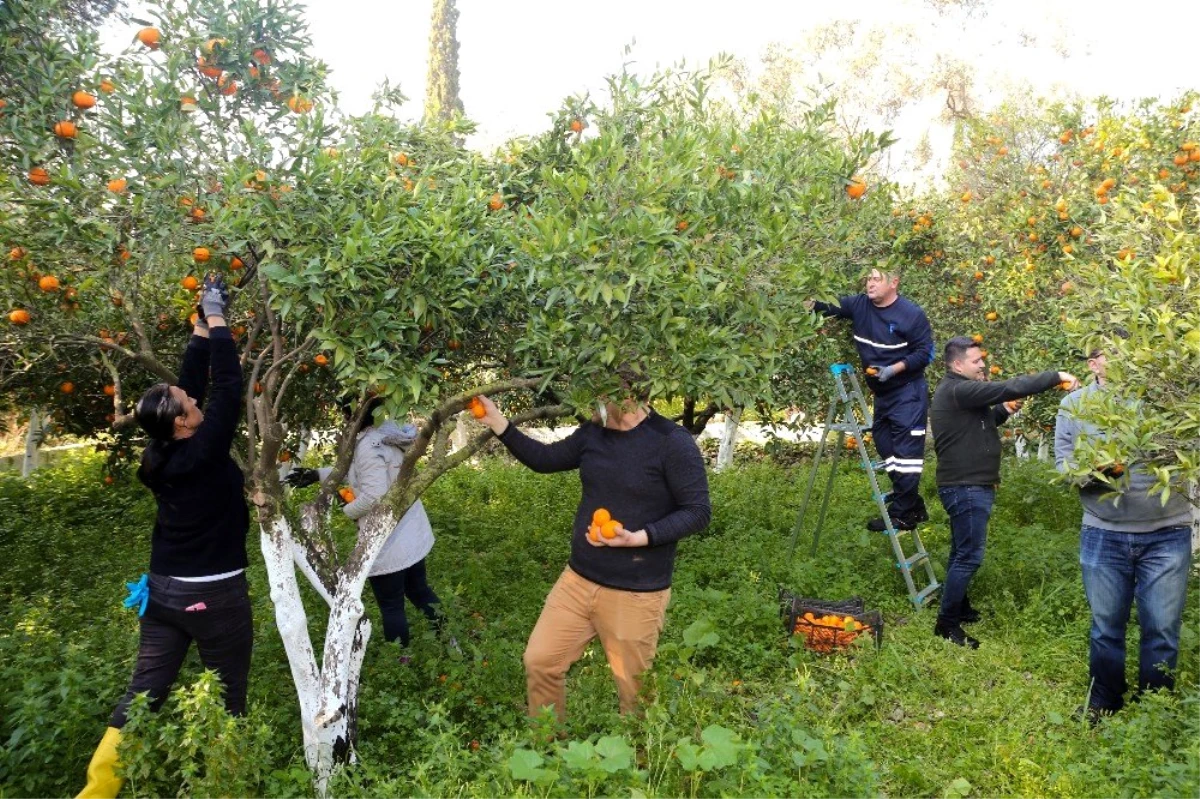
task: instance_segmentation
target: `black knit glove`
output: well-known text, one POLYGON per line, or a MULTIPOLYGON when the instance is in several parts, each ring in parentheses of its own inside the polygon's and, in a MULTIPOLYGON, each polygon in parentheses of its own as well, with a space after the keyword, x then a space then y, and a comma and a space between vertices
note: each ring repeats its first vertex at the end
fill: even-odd
POLYGON ((294 488, 300 488, 311 485, 319 481, 319 474, 316 469, 300 467, 294 469, 283 478, 283 482, 294 488))

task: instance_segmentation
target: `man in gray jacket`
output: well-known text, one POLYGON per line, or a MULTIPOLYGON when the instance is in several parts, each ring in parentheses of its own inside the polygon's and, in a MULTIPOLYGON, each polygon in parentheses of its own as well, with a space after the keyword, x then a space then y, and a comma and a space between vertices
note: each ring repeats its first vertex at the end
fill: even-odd
MULTIPOLYGON (((1092 722, 1122 708, 1127 687, 1125 676, 1126 630, 1132 603, 1136 596, 1141 633, 1138 690, 1173 687, 1178 648, 1190 560, 1190 512, 1186 500, 1175 491, 1164 505, 1158 496, 1147 493, 1156 481, 1150 472, 1135 463, 1126 469, 1117 464, 1098 469, 1088 481, 1078 485, 1083 509, 1080 558, 1084 588, 1092 613, 1089 653, 1089 670, 1092 683, 1086 714, 1092 722)), ((1075 451, 1081 439, 1102 440, 1107 433, 1080 417, 1079 409, 1087 397, 1107 390, 1104 352, 1093 349, 1086 360, 1096 381, 1062 399, 1056 421, 1055 462, 1060 472, 1076 466, 1075 451)))

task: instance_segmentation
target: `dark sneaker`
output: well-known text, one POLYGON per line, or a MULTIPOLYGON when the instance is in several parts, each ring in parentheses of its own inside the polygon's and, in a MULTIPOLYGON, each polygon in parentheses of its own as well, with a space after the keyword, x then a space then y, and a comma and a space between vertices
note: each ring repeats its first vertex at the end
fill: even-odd
POLYGON ((978 640, 966 634, 960 625, 948 625, 938 622, 935 626, 934 634, 959 646, 968 647, 972 649, 978 649, 980 644, 978 640))
POLYGON ((960 624, 971 624, 979 622, 982 617, 981 613, 976 609, 972 608, 968 608, 961 613, 960 624))
MULTIPOLYGON (((913 521, 913 517, 901 518, 895 517, 891 519, 892 525, 896 530, 910 530, 915 529, 917 522, 913 521)), ((867 529, 876 532, 884 532, 887 528, 885 521, 882 517, 878 517, 867 522, 867 529)))

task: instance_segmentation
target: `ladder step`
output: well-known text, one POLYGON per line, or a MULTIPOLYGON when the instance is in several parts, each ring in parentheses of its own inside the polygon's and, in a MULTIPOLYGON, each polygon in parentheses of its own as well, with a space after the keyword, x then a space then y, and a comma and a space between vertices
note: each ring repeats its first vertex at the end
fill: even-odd
POLYGON ((913 597, 913 603, 919 607, 922 606, 929 600, 933 593, 939 589, 941 585, 935 581, 931 583, 913 597))
POLYGON ((928 560, 928 554, 924 552, 919 552, 902 561, 898 561, 896 565, 899 568, 911 570, 912 567, 920 564, 928 560))

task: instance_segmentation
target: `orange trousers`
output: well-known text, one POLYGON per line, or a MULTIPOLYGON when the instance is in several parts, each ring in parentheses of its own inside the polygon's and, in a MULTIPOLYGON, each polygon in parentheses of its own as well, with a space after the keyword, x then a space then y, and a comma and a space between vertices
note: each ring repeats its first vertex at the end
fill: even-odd
POLYGON ((551 590, 528 642, 523 659, 527 678, 528 712, 533 717, 545 706, 553 706, 560 721, 565 719, 566 701, 565 679, 570 666, 581 657, 588 644, 598 636, 617 684, 620 712, 635 712, 642 675, 652 664, 671 592, 670 588, 654 592, 636 592, 603 587, 579 575, 567 567, 551 590))

